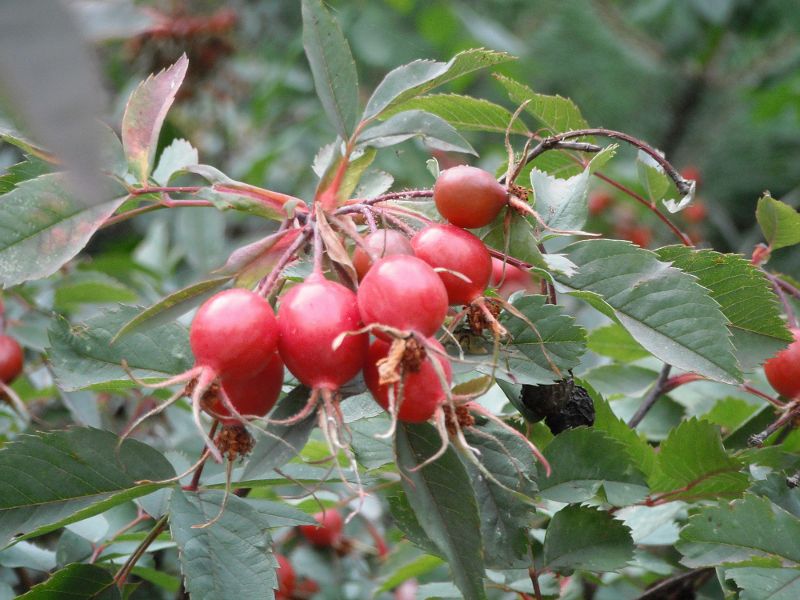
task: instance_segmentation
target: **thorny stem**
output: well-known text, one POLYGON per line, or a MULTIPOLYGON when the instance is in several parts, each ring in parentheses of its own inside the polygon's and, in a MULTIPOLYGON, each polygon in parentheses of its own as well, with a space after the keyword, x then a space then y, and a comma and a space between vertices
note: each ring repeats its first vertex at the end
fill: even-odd
POLYGON ((195 207, 210 207, 214 205, 209 201, 203 200, 171 200, 169 204, 163 203, 155 203, 140 207, 110 217, 102 224, 101 229, 117 224, 146 213, 166 208, 195 207))
MULTIPOLYGON (((677 170, 656 151, 641 140, 620 132, 600 128, 594 129, 572 131, 543 139, 525 158, 521 164, 528 164, 546 151, 555 149, 562 150, 577 150, 587 152, 595 152, 595 145, 576 142, 565 142, 566 137, 580 137, 586 135, 601 135, 623 140, 645 151, 664 167, 665 171, 671 177, 682 194, 688 193, 691 184, 680 175, 677 170)), ((679 239, 685 246, 694 246, 689 237, 670 221, 668 217, 658 210, 655 204, 647 200, 626 186, 600 173, 593 173, 596 177, 615 187, 652 211, 679 239)), ((575 156, 574 159, 585 166, 585 162, 575 156)), ((501 184, 505 181, 505 176, 500 179, 501 184)))
POLYGON ((604 128, 587 128, 589 129, 574 130, 552 136, 543 140, 530 154, 534 154, 540 146, 546 149, 567 139, 581 137, 598 135, 624 141, 648 154, 663 168, 665 172, 674 182, 679 192, 683 195, 690 193, 692 184, 686 180, 670 162, 666 160, 662 154, 641 140, 626 133, 604 128))
MULTIPOLYGON (((151 543, 163 532, 167 525, 168 521, 168 515, 163 515, 155 524, 153 528, 148 534, 118 571, 114 578, 115 582, 120 589, 122 589, 128 576, 138 561, 144 554, 151 543)), ((185 489, 188 491, 197 491, 200 478, 206 461, 204 459, 194 472, 191 483, 185 489)), ((209 432, 209 437, 212 440, 220 421, 215 420, 209 432)), ((206 459, 209 455, 208 448, 204 448, 203 453, 206 459)))
POLYGON ((638 426, 659 398, 665 391, 665 386, 672 368, 670 364, 665 364, 663 367, 655 384, 644 398, 638 409, 628 422, 627 425, 632 428, 638 426))
POLYGON ((153 528, 143 540, 118 571, 113 580, 119 588, 122 589, 128 576, 138 561, 144 554, 151 543, 155 541, 160 534, 166 529, 168 522, 168 515, 163 515, 155 524, 153 528))
POLYGON ((372 210, 368 207, 364 206, 361 210, 370 231, 372 233, 376 232, 378 228, 377 227, 372 210))
POLYGON ((668 217, 658 210, 655 204, 647 200, 626 186, 608 177, 601 173, 594 173, 595 176, 618 189, 649 209, 679 238, 682 244, 690 247, 694 245, 689 237, 678 228, 668 217))
MULTIPOLYGON (((210 454, 206 449, 203 454, 205 458, 198 466, 194 473, 191 481, 186 490, 189 491, 195 491, 198 489, 200 478, 204 469, 204 467, 210 454)), ((215 434, 220 422, 215 419, 209 431, 209 438, 213 440, 215 434)))
MULTIPOLYGON (((680 386, 689 383, 697 381, 706 381, 707 377, 694 373, 683 373, 683 374, 672 377, 665 382, 661 393, 667 393, 680 386)), ((785 406, 783 402, 761 391, 747 383, 740 383, 738 388, 746 392, 759 397, 765 400, 777 408, 782 408, 785 406)))
POLYGON ((105 543, 96 545, 89 559, 89 563, 91 564, 95 563, 104 550, 110 545, 119 537, 132 529, 141 523, 148 520, 153 519, 150 515, 146 513, 140 508, 136 517, 120 529, 105 543))
POLYGON ((364 205, 369 206, 386 201, 402 199, 421 198, 431 198, 433 194, 433 189, 418 189, 414 190, 408 190, 395 192, 391 192, 368 199, 350 199, 339 211, 352 205, 364 205))
MULTIPOLYGON (((547 303, 554 305, 558 304, 557 303, 557 298, 555 286, 549 281, 545 278, 542 278, 541 284, 542 288, 542 293, 547 295, 548 297, 547 303)), ((538 246, 539 251, 543 254, 547 253, 544 246, 544 243, 539 243, 538 246)))
POLYGON ((528 569, 529 574, 533 587, 536 600, 542 600, 543 598, 538 579, 538 574, 534 566, 530 566, 528 569))
POLYGON ((750 436, 747 443, 751 446, 762 446, 766 439, 782 427, 787 424, 791 427, 793 423, 793 419, 797 416, 800 411, 800 399, 789 402, 785 407, 783 412, 774 422, 770 424, 760 433, 750 436))
POLYGON ((313 230, 313 272, 317 275, 321 275, 323 271, 323 245, 320 228, 315 220, 311 221, 311 226, 313 230))
POLYGON ((297 239, 290 245, 280 258, 268 276, 262 279, 256 288, 256 292, 265 297, 269 296, 270 291, 275 284, 284 268, 285 268, 295 255, 306 242, 311 233, 309 226, 304 226, 298 235, 297 239))
POLYGON ((774 277, 777 283, 784 291, 788 293, 795 298, 800 300, 800 289, 796 288, 791 284, 785 281, 781 278, 770 273, 769 272, 768 277, 770 278, 774 277))
POLYGON ((714 573, 713 568, 704 567, 681 573, 663 580, 648 589, 642 594, 635 599, 638 600, 656 600, 660 598, 666 597, 665 592, 667 588, 678 583, 682 582, 687 579, 696 579, 704 581, 714 573))
POLYGON ((793 309, 786 295, 789 291, 784 288, 781 284, 782 280, 774 274, 770 273, 764 269, 761 270, 770 282, 773 288, 780 300, 787 318, 787 325, 791 328, 797 328, 798 324, 797 318, 793 309))

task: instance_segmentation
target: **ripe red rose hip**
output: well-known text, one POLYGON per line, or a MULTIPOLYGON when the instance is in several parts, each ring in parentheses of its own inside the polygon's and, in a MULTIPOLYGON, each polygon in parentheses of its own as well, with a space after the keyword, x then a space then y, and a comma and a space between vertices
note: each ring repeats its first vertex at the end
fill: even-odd
MULTIPOLYGON (((263 368, 256 373, 245 377, 241 376, 222 378, 222 387, 231 403, 238 413, 243 416, 264 416, 271 410, 279 398, 284 378, 284 365, 278 352, 274 352, 263 368)), ((229 419, 222 418, 223 425, 239 423, 220 399, 211 406, 212 411, 217 415, 233 417, 229 419)))
POLYGON ((334 340, 345 332, 359 330, 362 326, 357 297, 353 292, 341 284, 327 280, 321 275, 313 274, 304 282, 294 287, 282 298, 278 311, 278 323, 280 334, 279 349, 288 369, 305 385, 314 388, 336 389, 342 386, 360 371, 368 345, 368 334, 346 336, 335 351, 332 347, 334 340))
POLYGON ((448 308, 448 298, 446 289, 437 273, 425 262, 417 257, 404 255, 393 255, 376 261, 362 281, 357 294, 361 317, 365 324, 382 324, 402 330, 418 332, 426 337, 433 335, 443 322, 448 308))
POLYGON ((278 563, 278 567, 276 572, 278 581, 278 589, 275 596, 277 600, 289 600, 295 592, 296 582, 296 574, 291 564, 287 558, 281 554, 276 553, 275 557, 278 563))
POLYGON ((800 398, 800 329, 795 328, 791 330, 794 340, 788 347, 778 353, 764 364, 765 374, 771 386, 782 395, 790 399, 800 398))
MULTIPOLYGON (((414 251, 408 238, 402 233, 396 230, 388 229, 382 229, 366 235, 363 240, 364 246, 372 252, 376 260, 391 255, 413 255, 414 251)), ((357 246, 353 254, 352 260, 359 280, 363 279, 373 262, 367 252, 361 246, 357 246)))
POLYGON ((588 210, 590 215, 596 216, 602 213, 612 204, 614 199, 613 196, 606 192, 598 191, 600 192, 593 192, 588 199, 588 210))
POLYGON ((10 383, 19 376, 23 369, 24 359, 24 354, 22 349, 18 342, 10 336, 6 335, 0 335, 0 381, 7 384, 10 383))
POLYGON ((433 198, 439 213, 452 224, 460 227, 475 228, 486 226, 494 220, 507 202, 507 190, 488 172, 475 167, 460 165, 441 172, 433 188, 433 198))
POLYGON ((304 525, 299 527, 300 532, 306 540, 316 547, 331 547, 336 546, 341 542, 344 523, 343 519, 339 512, 332 508, 328 508, 323 511, 315 514, 313 517, 319 525, 304 525))
POLYGON ((701 223, 706 219, 708 212, 705 204, 700 201, 695 201, 695 202, 686 207, 683 211, 683 215, 687 222, 694 223, 701 223))
MULTIPOLYGON (((394 390, 395 402, 400 402, 397 416, 400 421, 412 423, 420 423, 430 419, 438 407, 446 401, 446 393, 431 361, 436 359, 442 367, 448 386, 452 380, 452 370, 449 361, 443 356, 429 352, 418 372, 406 371, 403 379, 402 399, 398 398, 400 387, 397 383, 391 384, 394 390)), ((388 355, 390 347, 388 342, 378 339, 370 347, 364 368, 364 378, 367 386, 377 403, 386 410, 390 409, 389 396, 390 385, 380 385, 378 369, 376 363, 388 355)), ((428 343, 444 353, 444 348, 434 338, 428 338, 428 343)))
POLYGON ((249 290, 234 288, 216 294, 202 305, 193 320, 190 331, 190 343, 197 365, 211 368, 219 376, 250 376, 260 370, 272 357, 278 343, 278 327, 272 308, 264 298, 249 290))
POLYGON ((435 224, 426 227, 417 233, 411 241, 416 256, 428 263, 431 267, 446 269, 464 275, 469 281, 450 273, 439 271, 438 274, 445 286, 450 304, 468 304, 482 294, 489 282, 492 272, 492 263, 490 254, 481 240, 471 233, 459 227, 447 224, 435 224))

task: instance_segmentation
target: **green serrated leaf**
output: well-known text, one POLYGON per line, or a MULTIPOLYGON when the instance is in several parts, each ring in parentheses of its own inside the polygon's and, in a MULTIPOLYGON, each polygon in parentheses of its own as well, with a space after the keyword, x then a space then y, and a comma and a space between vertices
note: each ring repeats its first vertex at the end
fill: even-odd
POLYGON ((671 500, 684 500, 689 501, 710 498, 738 498, 747 489, 749 482, 747 476, 741 472, 744 466, 741 461, 727 454, 722 444, 718 428, 707 421, 691 419, 682 423, 670 432, 669 436, 660 446, 656 470, 649 478, 649 483, 653 492, 660 492, 667 495, 671 500))
POLYGON ((421 527, 447 558, 455 582, 466 600, 478 600, 487 598, 483 583, 484 572, 480 522, 476 501, 465 469, 453 451, 449 449, 435 461, 416 471, 410 470, 422 464, 437 451, 442 443, 436 430, 428 424, 416 425, 398 425, 395 440, 398 466, 404 473, 402 485, 421 527))
POLYGON ((189 166, 198 164, 199 160, 198 151, 186 139, 174 139, 170 145, 164 149, 159 159, 158 165, 152 175, 154 181, 160 185, 164 186, 168 185, 172 177, 177 173, 189 166))
MULTIPOLYGON (((283 465, 300 453, 308 440, 316 422, 314 414, 293 425, 267 425, 266 429, 270 435, 257 431, 256 436, 257 443, 253 451, 248 458, 241 477, 245 479, 258 479, 283 465)), ((280 400, 270 418, 280 420, 292 417, 299 413, 307 403, 311 391, 303 386, 298 386, 280 400)))
POLYGON ((46 600, 68 597, 75 600, 117 600, 122 598, 120 591, 113 580, 112 574, 106 569, 98 566, 89 564, 73 563, 56 572, 45 581, 32 587, 28 592, 17 597, 20 600, 46 600))
POLYGON ((592 571, 611 572, 624 568, 633 557, 634 546, 629 529, 606 512, 583 506, 567 506, 555 514, 548 525, 544 543, 544 563, 546 567, 555 570, 567 570, 580 569, 592 571))
POLYGON ((380 118, 385 119, 396 114, 410 110, 419 110, 434 114, 443 119, 455 128, 462 131, 483 131, 499 133, 505 133, 510 124, 511 133, 526 135, 530 132, 521 120, 517 119, 512 123, 512 113, 503 107, 486 100, 455 94, 432 94, 411 99, 383 112, 380 118))
POLYGON ((740 363, 747 370, 757 367, 791 341, 792 337, 781 316, 777 298, 763 273, 742 256, 719 253, 708 249, 696 250, 682 246, 669 246, 655 251, 662 260, 698 278, 699 283, 710 291, 710 296, 718 302, 733 334, 732 340, 740 363))
POLYGON ((595 430, 603 432, 606 436, 623 445, 636 468, 648 477, 655 471, 657 463, 656 455, 653 448, 632 429, 614 414, 608 402, 585 380, 578 380, 578 383, 586 389, 592 399, 595 410, 595 422, 593 426, 595 430))
POLYGON ((175 489, 170 502, 170 531, 178 546, 186 590, 194 600, 219 600, 225 598, 262 598, 272 600, 277 587, 276 560, 272 552, 272 541, 269 531, 270 523, 244 499, 231 494, 223 507, 224 491, 187 492, 175 489), (212 524, 208 523, 219 516, 218 520, 212 524))
POLYGON ((119 198, 93 206, 73 196, 69 189, 67 177, 63 172, 44 175, 24 182, 0 199, 0 285, 8 287, 27 281, 50 276, 79 252, 103 223, 123 202, 124 191, 109 179, 104 194, 106 198, 119 198))
POLYGON ((152 306, 142 311, 126 323, 122 327, 110 340, 110 344, 115 344, 118 340, 135 331, 145 331, 173 321, 202 303, 230 280, 229 275, 199 282, 186 287, 171 294, 152 306))
POLYGON ((796 600, 800 595, 800 569, 784 569, 749 567, 738 568, 725 570, 725 578, 733 580, 740 589, 739 600, 796 600))
POLYGON ((383 148, 395 145, 413 138, 419 137, 428 146, 434 149, 449 152, 459 152, 477 155, 473 147, 445 120, 433 114, 420 110, 409 110, 397 114, 384 121, 365 130, 358 138, 360 144, 377 148, 383 148))
POLYGON ((188 68, 188 59, 184 53, 176 63, 156 75, 152 75, 137 87, 128 100, 122 122, 122 141, 130 170, 141 184, 146 184, 152 168, 159 134, 167 113, 172 104, 188 68))
POLYGON ((537 210, 546 224, 553 229, 570 230, 580 230, 586 223, 588 216, 588 192, 590 177, 595 170, 600 168, 615 155, 617 145, 610 145, 595 155, 586 167, 581 173, 567 179, 559 179, 534 167, 530 172, 530 178, 531 186, 534 192, 535 204, 537 210))
POLYGON ((577 106, 569 99, 558 96, 550 96, 536 93, 525 85, 503 75, 495 75, 496 79, 506 90, 511 100, 520 106, 524 102, 529 101, 524 110, 533 115, 540 123, 552 133, 560 133, 573 130, 586 129, 588 125, 577 106))
POLYGON ((73 391, 97 385, 114 383, 121 387, 131 386, 130 378, 121 366, 123 359, 138 377, 146 379, 162 378, 182 372, 191 367, 193 358, 191 352, 186 328, 174 322, 162 325, 145 332, 135 332, 111 345, 111 339, 126 324, 142 311, 139 307, 121 306, 117 310, 104 312, 81 323, 71 325, 61 317, 54 321, 48 333, 51 346, 49 352, 56 378, 62 390, 73 391))
POLYGON ((146 480, 158 481, 175 476, 173 468, 159 452, 139 441, 127 440, 117 449, 119 438, 110 432, 88 428, 75 428, 65 431, 21 436, 0 450, 0 480, 15 483, 0 488, 0 548, 5 546, 12 538, 19 540, 43 534, 63 526, 103 512, 116 505, 150 493, 164 486, 160 484, 135 485, 135 481, 146 480))
POLYGON ((661 166, 648 154, 640 150, 637 154, 637 172, 641 183, 645 190, 646 197, 653 203, 655 203, 662 199, 673 181, 666 174, 661 166))
POLYGON ((57 161, 54 156, 39 146, 22 133, 16 130, 4 121, 0 121, 0 141, 5 142, 14 146, 21 150, 26 154, 46 162, 53 163, 57 161))
POLYGON ((742 377, 735 359, 727 327, 728 322, 717 303, 693 277, 657 259, 657 255, 626 242, 615 240, 587 240, 574 243, 563 250, 565 256, 579 267, 579 272, 571 278, 555 272, 554 277, 564 291, 594 294, 613 310, 613 315, 645 349, 666 363, 726 383, 737 383, 742 377))
POLYGON ((4 195, 10 192, 21 183, 48 173, 51 171, 51 167, 45 162, 34 157, 31 157, 26 160, 11 166, 6 169, 4 174, 0 175, 0 195, 4 195))
POLYGON ((757 558, 768 558, 783 566, 792 567, 800 566, 800 520, 767 500, 747 493, 742 499, 716 506, 703 507, 694 514, 681 532, 677 547, 684 557, 681 562, 690 567, 714 566, 747 562, 757 558))
POLYGON ((481 519, 481 529, 485 550, 485 562, 488 567, 504 569, 515 565, 521 567, 526 565, 529 545, 528 534, 535 512, 532 501, 525 497, 534 495, 536 491, 536 469, 530 449, 520 438, 495 424, 488 422, 469 429, 464 433, 470 446, 480 451, 479 461, 506 489, 484 477, 475 465, 466 463, 471 477, 481 519))
POLYGON ((371 120, 382 115, 383 112, 410 99, 423 94, 445 83, 468 73, 493 66, 512 59, 510 55, 500 52, 482 49, 470 49, 458 53, 447 63, 428 60, 418 60, 396 68, 389 73, 376 88, 368 101, 362 119, 371 120))
POLYGON ((608 357, 620 362, 632 362, 650 355, 623 327, 616 323, 611 324, 595 329, 589 333, 587 345, 589 350, 599 355, 608 357))
POLYGON ((766 240, 773 250, 794 245, 800 243, 800 213, 789 205, 774 199, 767 193, 759 199, 756 211, 756 217, 766 240))
POLYGON ((432 555, 444 557, 442 550, 431 540, 421 526, 405 492, 399 487, 388 494, 387 497, 392 517, 395 523, 400 530, 409 541, 419 548, 432 555))
POLYGON ((357 71, 349 46, 337 23, 321 0, 302 0, 303 44, 311 69, 317 94, 329 119, 342 139, 348 139, 355 128, 359 110, 357 71))
POLYGON ((551 477, 546 477, 543 466, 539 466, 539 479, 540 495, 548 499, 560 502, 582 502, 593 498, 602 486, 609 504, 623 506, 643 500, 647 496, 648 490, 644 476, 634 464, 625 446, 600 431, 589 428, 581 427, 559 433, 542 452, 552 467, 551 477))
POLYGON ((513 306, 528 319, 527 323, 508 311, 504 311, 499 319, 509 332, 512 342, 501 348, 500 359, 501 370, 497 371, 496 376, 505 378, 511 375, 517 376, 519 382, 528 384, 547 383, 563 378, 566 372, 579 364, 580 358, 585 350, 585 330, 575 324, 574 318, 564 313, 563 308, 557 305, 548 304, 546 296, 536 295, 524 295, 513 300, 513 306), (511 373, 502 373, 504 369, 511 373))

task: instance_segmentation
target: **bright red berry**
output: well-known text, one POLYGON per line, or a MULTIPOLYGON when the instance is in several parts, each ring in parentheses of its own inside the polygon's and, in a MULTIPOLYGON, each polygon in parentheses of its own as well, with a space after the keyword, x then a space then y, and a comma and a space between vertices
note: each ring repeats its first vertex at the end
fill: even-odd
POLYGON ((647 248, 650 244, 652 240, 652 232, 650 228, 645 226, 621 226, 616 229, 616 233, 620 238, 625 239, 643 248, 647 248))
POLYGON ((698 187, 701 185, 702 179, 700 171, 697 167, 693 166, 688 166, 680 171, 681 176, 687 179, 696 181, 698 187))
POLYGON ((344 523, 343 519, 339 512, 332 508, 328 508, 321 512, 314 514, 313 518, 317 521, 318 525, 303 525, 299 527, 300 533, 313 545, 319 547, 332 547, 336 546, 341 542, 344 523))
POLYGON ((588 199, 588 210, 590 215, 597 216, 603 212, 612 204, 614 199, 613 196, 606 192, 593 192, 588 199))
POLYGON ((342 386, 360 371, 368 345, 368 334, 347 335, 335 351, 332 347, 334 340, 345 332, 359 330, 362 326, 357 297, 353 292, 341 284, 327 280, 320 275, 312 275, 304 282, 294 287, 282 298, 278 311, 278 322, 280 334, 279 349, 288 369, 307 387, 334 389, 342 386))
POLYGON ((507 191, 490 173, 479 168, 463 165, 441 171, 433 189, 433 198, 439 213, 452 224, 460 227, 477 228, 485 226, 492 222, 507 203, 508 196, 507 191))
POLYGON ((683 211, 683 215, 687 222, 694 223, 699 223, 705 220, 708 212, 705 204, 698 200, 686 207, 683 211))
POLYGON ((365 324, 382 324, 402 330, 415 331, 426 337, 433 335, 444 321, 448 307, 447 291, 438 274, 425 262, 417 257, 404 255, 393 255, 376 261, 362 281, 357 293, 360 312, 365 324))
POLYGON ((426 227, 417 233, 411 241, 416 256, 428 263, 431 267, 445 269, 459 273, 466 277, 468 281, 448 272, 439 271, 438 274, 445 286, 450 304, 468 304, 483 293, 490 280, 492 272, 491 256, 482 241, 473 234, 459 227, 447 224, 434 224, 426 227))
MULTIPOLYGON (((402 399, 398 398, 400 387, 398 383, 392 384, 395 396, 395 402, 399 402, 398 419, 403 422, 418 423, 430 420, 437 408, 446 401, 446 392, 431 360, 438 360, 448 385, 452 382, 452 370, 449 360, 443 356, 429 352, 417 372, 408 370, 403 374, 402 399)), ((380 385, 378 369, 376 363, 388 355, 391 344, 378 338, 370 347, 364 368, 364 378, 367 386, 378 404, 389 412, 389 385, 380 385)), ((444 348, 434 338, 428 338, 427 343, 444 352, 444 348)))
MULTIPOLYGON (((402 233, 396 230, 388 229, 382 229, 366 235, 363 240, 364 246, 371 251, 377 260, 386 256, 402 254, 403 255, 413 255, 414 251, 408 238, 402 233)), ((352 260, 359 280, 363 279, 373 262, 367 252, 361 246, 357 246, 353 254, 352 260)))
POLYGON ((247 377, 259 371, 271 358, 277 347, 278 337, 278 327, 272 308, 264 298, 247 289, 235 288, 217 293, 202 305, 193 320, 190 331, 190 343, 197 364, 211 369, 221 376, 235 377, 240 376, 247 377))
MULTIPOLYGON (((284 365, 278 352, 274 352, 273 355, 258 373, 244 377, 222 377, 222 383, 223 389, 236 410, 243 416, 264 416, 271 410, 279 398, 284 377, 284 365)), ((213 412, 224 417, 231 414, 220 399, 210 407, 213 412)), ((222 418, 223 424, 235 424, 239 422, 236 418, 226 419, 222 418)))
POLYGON ((0 335, 0 381, 7 384, 10 383, 19 376, 23 369, 24 359, 24 353, 19 343, 13 338, 7 335, 0 335))
POLYGON ((533 279, 530 273, 509 263, 505 263, 505 272, 503 261, 495 257, 492 257, 492 275, 490 280, 490 284, 497 289, 498 294, 502 297, 508 299, 515 291, 524 290, 529 293, 538 293, 537 284, 533 279))
POLYGON ((800 398, 800 329, 793 327, 792 332, 794 340, 788 347, 778 353, 764 363, 764 368, 767 379, 772 387, 783 396, 793 399, 800 398))
POLYGON ((287 558, 281 554, 276 553, 275 557, 278 563, 278 567, 276 572, 278 581, 278 589, 275 595, 276 600, 287 600, 291 598, 295 592, 296 582, 296 574, 291 564, 287 558))

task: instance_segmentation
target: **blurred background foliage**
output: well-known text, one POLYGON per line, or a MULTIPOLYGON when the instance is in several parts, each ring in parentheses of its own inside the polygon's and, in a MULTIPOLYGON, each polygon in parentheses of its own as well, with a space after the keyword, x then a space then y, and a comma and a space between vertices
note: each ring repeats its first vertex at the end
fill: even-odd
MULTIPOLYGON (((678 167, 695 167, 701 176, 700 196, 709 210, 701 235, 720 250, 748 253, 759 239, 752 214, 759 194, 765 190, 797 207, 800 202, 800 3, 793 0, 501 0, 334 0, 330 3, 353 49, 364 99, 389 69, 418 58, 445 60, 464 48, 482 46, 509 52, 520 58, 497 69, 526 83, 537 91, 571 97, 591 124, 629 132, 661 148, 678 167)), ((310 165, 317 150, 334 137, 316 97, 302 47, 299 4, 290 1, 234 0, 223 4, 210 0, 84 0, 70 3, 88 37, 93 40, 113 102, 108 115, 110 124, 119 124, 126 97, 138 81, 188 52, 191 62, 189 78, 163 133, 162 145, 182 136, 199 148, 201 160, 240 180, 309 198, 316 183, 310 165)), ((407 144, 379 158, 380 166, 395 176, 397 186, 424 187, 432 182, 424 166, 426 154, 419 145, 407 144)), ((457 80, 451 88, 513 107, 491 75, 482 74, 457 80)), ((477 162, 493 169, 505 159, 501 138, 468 133, 469 140, 483 153, 477 162)), ((609 219, 648 220, 628 199, 629 208, 610 214, 609 219)), ((614 177, 635 180, 633 161, 616 160, 614 177)), ((206 268, 222 261, 225 249, 219 244, 205 260, 206 268)), ((800 277, 800 271, 778 253, 775 265, 800 277)), ((0 168, 14 162, 13 150, 0 146, 0 168)), ((657 226, 653 247, 674 241, 657 226)))

